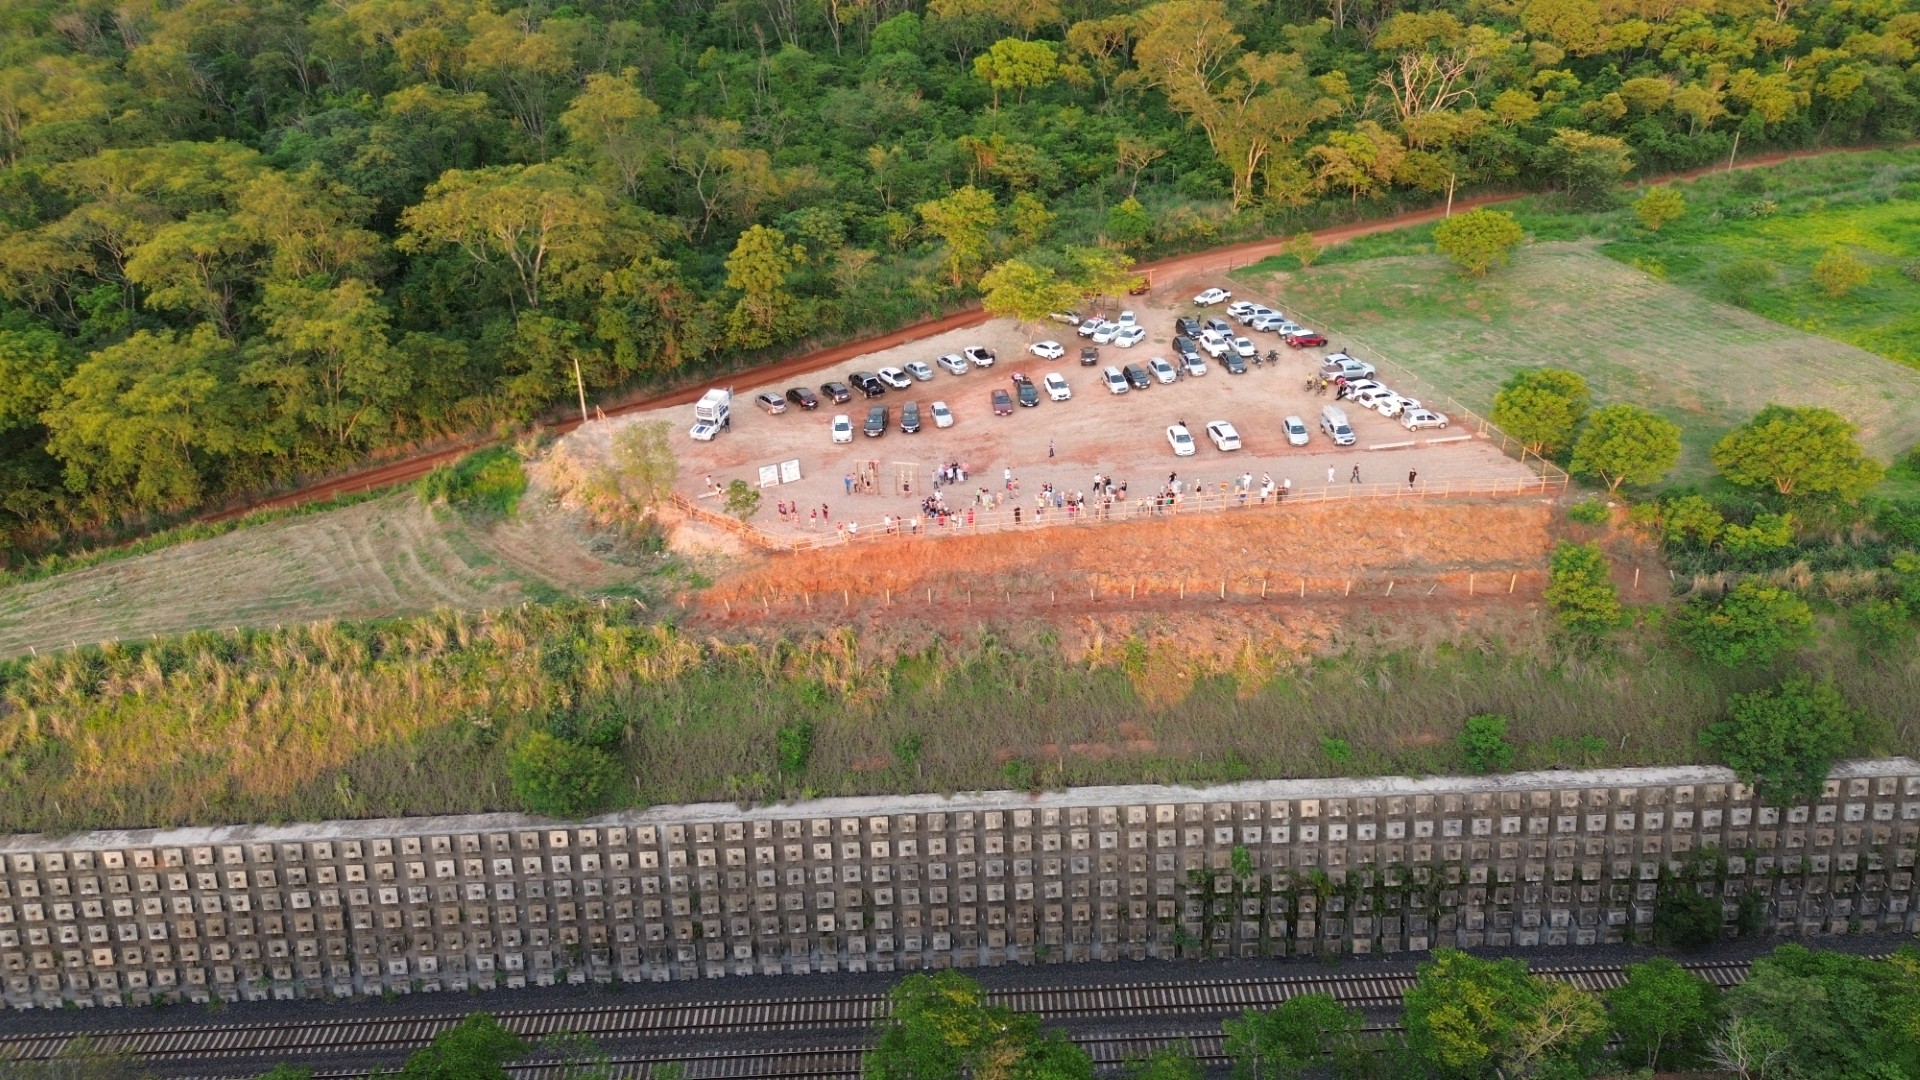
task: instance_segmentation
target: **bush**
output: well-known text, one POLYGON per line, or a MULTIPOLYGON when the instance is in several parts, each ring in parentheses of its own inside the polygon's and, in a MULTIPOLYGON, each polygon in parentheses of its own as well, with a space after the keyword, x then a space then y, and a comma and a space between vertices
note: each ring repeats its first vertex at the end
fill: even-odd
POLYGON ((546 732, 532 732, 515 748, 507 764, 514 794, 531 812, 562 818, 577 818, 605 808, 622 776, 619 762, 610 754, 597 748, 573 743, 546 732))
POLYGON ((1467 277, 1481 277, 1492 267, 1505 264, 1511 251, 1524 240, 1524 231, 1512 214, 1498 210, 1479 209, 1444 220, 1433 232, 1436 250, 1452 259, 1467 277))
POLYGON ((1605 524, 1610 519, 1610 510, 1603 499, 1584 499, 1569 506, 1566 512, 1569 519, 1584 524, 1596 526, 1605 524))
POLYGON ((733 479, 725 489, 725 511, 745 522, 757 512, 761 501, 761 492, 740 479, 733 479))
POLYGON ((1702 595, 1685 603, 1674 624, 1682 642, 1705 660, 1726 666, 1765 665, 1783 652, 1800 645, 1811 635, 1812 613, 1807 604, 1791 590, 1748 579, 1717 600, 1702 595))
POLYGON ((466 456, 453 465, 436 468, 420 481, 419 491, 423 500, 429 502, 443 501, 450 506, 482 516, 499 518, 512 517, 527 486, 527 480, 520 457, 512 448, 503 446, 481 450, 466 456))
POLYGON ((1720 268, 1716 275, 1718 284, 1732 302, 1744 306, 1754 289, 1774 282, 1776 272, 1773 263, 1755 256, 1734 261, 1720 268))
POLYGON ((1861 654, 1866 657, 1881 655, 1913 637, 1914 631, 1911 621, 1909 608, 1903 599, 1896 597, 1891 599, 1871 598, 1853 607, 1849 612, 1849 621, 1861 654))
POLYGON ((1871 269, 1866 263, 1850 253, 1836 247, 1826 252, 1812 269, 1812 280, 1828 298, 1839 299, 1868 282, 1871 277, 1871 269))
POLYGON ((1465 758, 1466 767, 1471 773, 1482 774, 1504 771, 1511 767, 1515 754, 1515 747, 1507 740, 1508 718, 1494 714, 1480 714, 1468 718, 1457 740, 1465 758))
POLYGON ((1711 725, 1702 735, 1703 745, 1715 752, 1768 802, 1776 804, 1817 798, 1835 761, 1850 750, 1858 739, 1863 719, 1851 709, 1830 682, 1815 683, 1799 675, 1773 689, 1735 696, 1728 719, 1711 725))
POLYGON ((1617 627, 1622 622, 1623 610, 1610 575, 1610 563, 1596 544, 1576 544, 1562 541, 1556 548, 1551 559, 1549 583, 1544 596, 1562 630, 1580 636, 1599 636, 1617 627))
POLYGON ((1643 225, 1650 231, 1657 232, 1665 225, 1681 217, 1685 211, 1685 198, 1679 191, 1669 186, 1650 188, 1634 205, 1634 212, 1643 225))
POLYGON ((797 723, 786 725, 779 729, 776 736, 779 773, 792 778, 805 772, 810 760, 813 749, 814 727, 811 721, 804 720, 797 723))

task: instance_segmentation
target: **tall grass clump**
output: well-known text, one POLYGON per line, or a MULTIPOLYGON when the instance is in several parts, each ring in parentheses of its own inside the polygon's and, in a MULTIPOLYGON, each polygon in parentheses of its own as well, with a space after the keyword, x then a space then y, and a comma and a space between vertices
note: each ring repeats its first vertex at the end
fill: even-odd
POLYGON ((426 503, 440 502, 476 516, 488 518, 512 517, 527 486, 527 479, 519 452, 508 446, 496 446, 467 455, 454 464, 437 468, 419 481, 419 494, 426 503))

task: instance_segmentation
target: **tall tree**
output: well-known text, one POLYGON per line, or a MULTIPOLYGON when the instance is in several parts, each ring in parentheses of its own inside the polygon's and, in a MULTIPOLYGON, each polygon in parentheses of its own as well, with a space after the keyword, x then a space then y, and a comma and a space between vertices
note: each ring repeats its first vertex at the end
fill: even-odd
POLYGON ((589 75, 581 92, 577 94, 559 120, 571 143, 587 155, 608 185, 630 199, 635 197, 648 170, 659 162, 663 130, 659 106, 642 94, 633 81, 635 72, 630 68, 617 75, 603 72, 589 75))
POLYGON ((423 251, 441 247, 455 247, 477 266, 503 275, 516 302, 537 310, 555 282, 595 280, 607 260, 617 253, 625 229, 602 191, 566 167, 542 164, 449 171, 428 189, 426 200, 401 215, 405 232, 397 243, 402 251, 423 251))
POLYGON ((1566 983, 1530 975, 1524 962, 1515 959, 1485 960, 1443 948, 1420 967, 1416 984, 1405 996, 1405 1012, 1409 1045, 1443 1075, 1520 1077, 1537 1075, 1542 1069, 1575 1070, 1598 1053, 1608 1026, 1598 999, 1566 983))
POLYGON ((999 216, 992 194, 968 185, 943 198, 920 203, 915 209, 923 221, 946 245, 946 267, 951 284, 957 288, 964 284, 984 262, 999 216))
POLYGON ((1881 465, 1864 454, 1855 437, 1857 427, 1836 413, 1823 408, 1768 405, 1748 423, 1728 433, 1711 449, 1713 463, 1730 482, 1747 487, 1770 487, 1780 495, 1828 495, 1847 500, 1857 499, 1877 484, 1885 472, 1881 465))
POLYGON ((391 344, 388 312, 376 290, 363 280, 351 279, 331 288, 292 283, 269 285, 262 306, 265 337, 254 346, 239 375, 246 384, 268 388, 277 414, 304 432, 287 432, 286 444, 301 445, 305 431, 317 433, 325 449, 368 445, 387 431, 399 403, 408 398, 412 379, 404 357, 391 344))
POLYGON ((1551 455, 1568 445, 1577 426, 1586 415, 1592 396, 1584 378, 1576 372, 1553 368, 1517 370, 1496 394, 1490 418, 1495 425, 1518 440, 1533 454, 1551 455))
POLYGON ((1624 481, 1644 485, 1658 483, 1677 462, 1682 449, 1680 427, 1638 406, 1623 403, 1602 407, 1589 415, 1574 445, 1569 470, 1576 475, 1597 477, 1608 486, 1609 493, 1617 490, 1624 481))
POLYGON ((741 235, 726 263, 728 287, 743 293, 728 315, 728 337, 735 346, 748 349, 762 348, 791 336, 802 322, 797 299, 787 288, 788 279, 805 259, 805 249, 798 245, 788 245, 781 231, 756 224, 741 235))

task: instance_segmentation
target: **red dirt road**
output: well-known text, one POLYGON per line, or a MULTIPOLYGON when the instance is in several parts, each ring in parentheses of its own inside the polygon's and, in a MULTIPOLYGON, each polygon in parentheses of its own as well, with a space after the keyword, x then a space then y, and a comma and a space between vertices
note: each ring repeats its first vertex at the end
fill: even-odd
MULTIPOLYGON (((954 314, 904 327, 890 333, 799 355, 746 371, 728 373, 675 389, 621 402, 602 410, 611 416, 668 405, 693 403, 709 388, 746 382, 776 381, 861 355, 985 322, 990 318, 975 305, 954 314)), ((481 439, 435 450, 314 483, 294 491, 204 515, 196 520, 222 521, 260 510, 277 509, 335 498, 363 490, 406 483, 497 440, 481 439)), ((1248 265, 1280 252, 1285 236, 1214 248, 1189 255, 1139 265, 1137 269, 1165 280, 1248 265)), ((1313 235, 1323 245, 1439 220, 1448 210, 1445 205, 1316 231, 1313 235)), ((1863 147, 1767 154, 1740 161, 1732 167, 1741 170, 1768 166, 1796 158, 1871 151, 1881 147, 1863 147)), ((1462 211, 1516 200, 1528 193, 1482 195, 1454 201, 1453 209, 1462 211)), ((1623 186, 1686 179, 1725 170, 1723 165, 1639 181, 1623 186)), ((543 426, 541 430, 561 435, 578 426, 578 419, 543 426)))

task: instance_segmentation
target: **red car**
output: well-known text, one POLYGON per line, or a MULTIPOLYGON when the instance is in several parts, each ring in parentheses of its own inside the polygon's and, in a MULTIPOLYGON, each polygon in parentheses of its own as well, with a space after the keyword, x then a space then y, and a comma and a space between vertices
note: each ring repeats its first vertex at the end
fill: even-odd
POLYGON ((993 389, 990 396, 994 414, 998 416, 1010 415, 1013 411, 1012 397, 1005 389, 993 389))
POLYGON ((1323 335, 1310 331, 1287 336, 1286 341, 1291 348, 1320 347, 1328 345, 1328 339, 1323 335))

